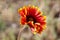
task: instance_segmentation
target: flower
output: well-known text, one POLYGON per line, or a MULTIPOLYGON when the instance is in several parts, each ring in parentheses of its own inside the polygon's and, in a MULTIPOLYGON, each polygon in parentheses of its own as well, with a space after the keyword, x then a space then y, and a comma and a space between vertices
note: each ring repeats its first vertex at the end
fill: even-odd
POLYGON ((41 11, 39 10, 40 9, 34 6, 25 6, 22 8, 18 9, 18 11, 21 17, 20 19, 20 23, 23 25, 27 24, 28 25, 30 26, 32 33, 37 34, 35 33, 40 33, 45 29, 46 25, 46 16, 43 16, 41 11))

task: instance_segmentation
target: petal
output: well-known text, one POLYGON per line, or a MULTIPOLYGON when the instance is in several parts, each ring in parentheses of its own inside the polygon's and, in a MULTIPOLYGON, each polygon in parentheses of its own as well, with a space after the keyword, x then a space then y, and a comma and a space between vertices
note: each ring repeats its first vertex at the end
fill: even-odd
POLYGON ((33 16, 36 12, 37 11, 36 8, 33 8, 29 7, 28 10, 30 15, 33 16))
POLYGON ((23 23, 23 26, 26 22, 26 18, 25 17, 21 17, 21 21, 20 21, 22 25, 23 23))
POLYGON ((37 11, 36 11, 35 15, 40 15, 42 13, 37 11))
POLYGON ((24 9, 19 10, 19 14, 22 16, 27 15, 27 11, 25 7, 22 8, 24 9))
POLYGON ((27 11, 26 7, 23 7, 24 16, 25 15, 27 15, 27 11))
POLYGON ((44 22, 39 22, 42 24, 40 25, 45 25, 47 23, 43 21, 44 22))
POLYGON ((34 26, 33 21, 29 21, 28 24, 32 29, 34 26))
POLYGON ((40 22, 45 22, 46 17, 45 19, 43 15, 42 17, 35 17, 37 18, 36 21, 42 23, 40 22))
POLYGON ((38 24, 40 23, 35 23, 36 28, 36 32, 39 33, 41 33, 45 28, 45 26, 38 24))
POLYGON ((40 29, 38 33, 41 33, 43 30, 43 26, 40 26, 40 29))
POLYGON ((24 17, 24 15, 25 17, 24 12, 22 12, 21 10, 20 15, 24 17))

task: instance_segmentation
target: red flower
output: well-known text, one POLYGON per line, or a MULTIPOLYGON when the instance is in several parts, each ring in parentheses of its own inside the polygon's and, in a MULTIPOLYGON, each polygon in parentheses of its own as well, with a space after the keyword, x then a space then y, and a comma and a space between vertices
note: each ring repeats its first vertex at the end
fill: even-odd
POLYGON ((19 9, 18 11, 21 17, 21 19, 20 23, 23 25, 28 24, 29 25, 31 29, 34 34, 37 33, 41 33, 44 29, 46 27, 46 23, 45 19, 46 21, 46 16, 43 16, 42 13, 37 7, 33 6, 27 6, 29 7, 24 7, 19 9))

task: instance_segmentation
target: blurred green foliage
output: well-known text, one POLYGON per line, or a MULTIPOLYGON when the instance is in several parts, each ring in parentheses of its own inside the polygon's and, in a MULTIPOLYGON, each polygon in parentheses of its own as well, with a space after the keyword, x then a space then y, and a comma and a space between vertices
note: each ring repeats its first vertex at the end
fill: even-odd
POLYGON ((0 31, 4 31, 5 29, 5 24, 1 19, 0 21, 0 31))

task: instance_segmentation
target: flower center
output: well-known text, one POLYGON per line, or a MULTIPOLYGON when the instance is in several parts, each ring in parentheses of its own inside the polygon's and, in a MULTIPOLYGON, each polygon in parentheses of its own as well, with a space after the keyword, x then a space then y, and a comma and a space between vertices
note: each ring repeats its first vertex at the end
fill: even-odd
POLYGON ((32 18, 27 19, 30 21, 34 21, 34 19, 32 18))
POLYGON ((34 18, 30 16, 27 16, 27 20, 26 18, 27 22, 32 21, 35 23, 36 22, 34 18))

